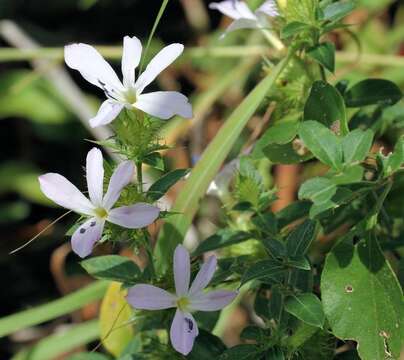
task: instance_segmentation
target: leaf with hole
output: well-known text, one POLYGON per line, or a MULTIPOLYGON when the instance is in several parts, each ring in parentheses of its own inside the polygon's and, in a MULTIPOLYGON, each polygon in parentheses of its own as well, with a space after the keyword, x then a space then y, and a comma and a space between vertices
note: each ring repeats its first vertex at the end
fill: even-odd
POLYGON ((397 279, 388 262, 383 256, 376 238, 373 235, 353 246, 351 241, 345 241, 338 244, 327 257, 321 279, 321 290, 323 307, 327 318, 335 336, 343 340, 354 340, 358 342, 358 351, 361 359, 366 360, 393 358, 399 359, 403 343, 404 335, 404 309, 403 294, 397 279))
POLYGON ((315 120, 330 128, 330 127, 339 125, 342 134, 346 134, 349 132, 347 122, 346 111, 343 97, 341 95, 337 89, 331 85, 323 81, 319 80, 314 82, 304 108, 304 120, 315 120))

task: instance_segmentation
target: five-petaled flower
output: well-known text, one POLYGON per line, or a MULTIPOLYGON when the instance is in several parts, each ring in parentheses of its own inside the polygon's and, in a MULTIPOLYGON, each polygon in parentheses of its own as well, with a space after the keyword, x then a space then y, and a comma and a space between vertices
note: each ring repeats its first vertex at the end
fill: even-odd
POLYGON ((55 173, 48 173, 39 177, 40 186, 42 191, 46 196, 57 204, 89 218, 74 232, 71 241, 73 251, 82 258, 90 254, 95 243, 101 238, 106 221, 131 229, 142 228, 154 222, 159 215, 160 209, 147 203, 138 203, 134 205, 112 208, 119 198, 122 190, 131 181, 134 171, 134 164, 130 161, 125 161, 118 165, 111 177, 106 194, 103 194, 104 171, 102 154, 99 149, 93 148, 88 152, 86 163, 86 174, 87 184, 90 200, 85 196, 69 181, 64 177, 55 173))
POLYGON ((226 0, 221 2, 214 2, 209 5, 210 8, 217 10, 234 20, 227 28, 224 35, 229 32, 241 29, 249 28, 250 29, 264 29, 269 27, 268 16, 272 18, 279 16, 276 0, 266 0, 254 13, 245 2, 237 0, 226 0))
POLYGON ((221 309, 228 305, 237 295, 237 291, 220 290, 216 290, 205 293, 204 290, 212 278, 216 268, 217 260, 215 256, 211 256, 202 266, 195 278, 190 288, 190 257, 188 251, 182 245, 178 245, 174 253, 173 268, 176 294, 172 294, 155 286, 146 284, 138 284, 128 290, 127 300, 135 309, 156 310, 171 308, 177 308, 170 330, 170 337, 172 345, 176 350, 186 356, 192 349, 195 338, 198 336, 198 329, 197 324, 194 318, 191 314, 192 311, 216 311, 221 309))
POLYGON ((113 69, 104 59, 94 47, 82 43, 65 46, 65 62, 71 68, 79 71, 84 78, 92 84, 101 88, 107 96, 107 100, 103 102, 96 116, 90 120, 90 126, 95 127, 107 124, 114 120, 124 107, 131 109, 135 108, 158 118, 167 119, 175 115, 179 115, 188 118, 192 118, 192 108, 186 96, 178 92, 172 91, 160 91, 143 94, 144 89, 167 67, 183 52, 184 45, 176 43, 166 46, 152 59, 144 71, 135 80, 135 71, 141 60, 142 46, 138 38, 125 36, 123 40, 122 70, 123 82, 121 82, 113 69))

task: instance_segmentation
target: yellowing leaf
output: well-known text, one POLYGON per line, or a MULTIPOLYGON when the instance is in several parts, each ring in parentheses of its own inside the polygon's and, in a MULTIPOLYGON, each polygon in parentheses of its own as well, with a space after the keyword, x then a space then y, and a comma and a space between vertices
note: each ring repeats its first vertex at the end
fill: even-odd
POLYGON ((117 282, 111 282, 111 283, 101 304, 100 317, 100 335, 102 344, 109 352, 115 356, 119 356, 124 349, 132 339, 134 335, 133 327, 130 325, 125 325, 131 317, 132 313, 131 309, 125 298, 126 292, 125 290, 121 290, 121 284, 117 282))

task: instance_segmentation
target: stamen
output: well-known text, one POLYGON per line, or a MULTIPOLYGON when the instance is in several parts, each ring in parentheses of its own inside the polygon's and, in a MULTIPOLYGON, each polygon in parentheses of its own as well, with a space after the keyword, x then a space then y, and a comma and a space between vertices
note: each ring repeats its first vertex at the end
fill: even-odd
MULTIPOLYGON (((98 208, 94 210, 95 215, 99 218, 106 218, 108 216, 108 212, 103 208, 98 208)), ((91 226, 93 226, 92 224, 91 226)))

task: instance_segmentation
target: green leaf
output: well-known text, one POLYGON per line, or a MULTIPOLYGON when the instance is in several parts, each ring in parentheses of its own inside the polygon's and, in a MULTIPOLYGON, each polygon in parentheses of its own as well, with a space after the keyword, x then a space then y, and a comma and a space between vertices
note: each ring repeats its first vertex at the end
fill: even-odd
POLYGON ((297 269, 306 270, 310 270, 311 268, 311 266, 309 260, 304 256, 292 256, 287 259, 287 266, 292 267, 297 269))
POLYGON ((247 240, 252 238, 252 234, 247 232, 241 231, 236 231, 229 229, 221 229, 215 234, 209 237, 205 240, 199 244, 199 245, 194 251, 192 255, 195 256, 199 256, 205 252, 214 250, 239 243, 247 240))
POLYGON ((163 171, 165 170, 165 165, 164 160, 162 156, 159 152, 153 152, 147 155, 142 159, 143 163, 144 163, 156 169, 163 171))
POLYGON ((244 344, 242 345, 237 345, 225 351, 219 358, 219 360, 254 360, 259 359, 259 355, 263 353, 263 349, 256 345, 250 344, 244 344))
POLYGON ((151 200, 156 201, 162 197, 169 189, 171 187, 184 177, 185 175, 189 173, 190 169, 176 169, 166 174, 153 183, 148 190, 148 196, 151 200))
POLYGON ((273 260, 262 260, 254 264, 249 268, 247 270, 243 275, 240 285, 241 286, 249 281, 254 280, 261 280, 278 282, 281 276, 285 273, 285 269, 283 265, 273 260))
POLYGON ((97 281, 83 288, 54 301, 7 316, 0 319, 0 337, 13 333, 21 329, 39 324, 69 313, 82 307, 103 297, 109 283, 105 281, 97 281))
POLYGON ((329 128, 339 123, 342 134, 346 134, 349 132, 347 124, 346 112, 343 98, 337 89, 331 85, 323 81, 315 81, 312 86, 310 93, 305 105, 304 112, 304 120, 316 120, 329 128))
POLYGON ((263 148, 265 145, 273 143, 280 144, 285 144, 290 142, 294 139, 297 134, 299 123, 297 122, 281 122, 276 124, 268 129, 263 135, 257 143, 257 145, 261 144, 263 148))
POLYGON ((287 298, 285 305, 285 310, 307 324, 321 328, 324 326, 325 317, 320 300, 312 293, 304 293, 306 294, 293 295, 287 298))
POLYGON ((343 340, 348 339, 357 341, 359 354, 362 360, 387 359, 399 359, 404 337, 404 309, 403 294, 396 277, 389 264, 385 259, 374 236, 369 236, 366 241, 360 241, 355 247, 349 242, 343 242, 336 246, 331 253, 327 256, 321 280, 321 288, 322 300, 325 313, 335 336, 343 340))
POLYGON ((327 6, 323 11, 323 19, 326 20, 335 22, 341 19, 347 15, 352 11, 355 9, 356 5, 354 1, 353 1, 347 0, 349 1, 339 1, 335 3, 333 3, 327 6))
POLYGON ((194 345, 191 352, 187 357, 187 359, 191 360, 212 359, 222 354, 226 350, 226 346, 223 343, 220 338, 214 335, 203 329, 199 329, 199 334, 195 341, 194 345))
POLYGON ((317 223, 313 220, 308 219, 294 229, 288 236, 286 240, 286 249, 289 256, 301 256, 305 255, 315 237, 316 233, 317 223))
POLYGON ((64 105, 63 100, 56 95, 58 93, 49 82, 31 71, 23 70, 16 70, 5 73, 0 79, 0 118, 13 117, 22 117, 43 124, 61 124, 67 121, 71 116, 64 105))
POLYGON ((211 182, 229 153, 250 118, 264 99, 268 92, 274 85, 278 76, 289 62, 289 56, 276 65, 268 76, 263 79, 249 94, 233 112, 208 146, 192 171, 190 176, 187 180, 184 187, 176 200, 172 210, 181 214, 172 216, 166 221, 161 230, 155 247, 156 267, 157 271, 163 272, 168 269, 173 252, 177 244, 182 242, 186 232, 199 208, 200 201, 205 194, 211 182))
POLYGON ((307 148, 313 153, 315 157, 325 164, 337 170, 342 170, 342 163, 343 155, 341 145, 338 138, 333 132, 323 125, 316 121, 304 121, 301 125, 299 131, 299 135, 307 148))
POLYGON ((248 326, 244 328, 241 333, 240 336, 241 339, 251 340, 255 340, 258 342, 260 342, 265 336, 265 330, 257 326, 248 326))
POLYGON ((368 154, 372 145, 373 137, 374 136, 373 131, 369 129, 363 132, 361 129, 355 129, 344 137, 341 144, 343 149, 344 159, 345 163, 350 164, 350 163, 359 162, 363 161, 368 154))
POLYGON ((354 165, 348 167, 343 170, 343 172, 339 172, 331 171, 327 173, 327 178, 331 181, 336 185, 340 185, 349 184, 361 181, 363 177, 364 169, 362 166, 358 165, 354 165))
POLYGON ((100 353, 92 352, 84 352, 76 354, 75 354, 67 358, 67 360, 109 360, 110 358, 100 353))
POLYGON ((311 201, 297 201, 292 203, 275 214, 278 220, 278 228, 282 228, 286 226, 295 221, 308 215, 311 205, 311 201))
POLYGON ((281 39, 285 39, 295 35, 299 34, 303 31, 310 29, 310 25, 301 22, 295 21, 293 21, 284 26, 281 31, 281 39))
POLYGON ((95 278, 116 281, 129 284, 134 284, 141 276, 141 272, 137 265, 129 258, 117 255, 107 255, 105 256, 101 256, 88 259, 81 262, 81 266, 91 275, 95 278))
POLYGON ((403 95, 399 87, 394 83, 388 80, 380 79, 366 79, 356 84, 347 91, 344 94, 345 103, 347 107, 358 107, 376 104, 385 104, 392 105, 396 103, 401 99, 403 95))
POLYGON ((307 154, 299 155, 298 150, 294 149, 293 145, 292 143, 284 144, 280 144, 272 143, 263 148, 263 152, 266 157, 274 164, 294 164, 298 163, 303 162, 311 158, 312 156, 311 154, 307 154))
POLYGON ((309 199, 315 203, 320 204, 324 203, 332 198, 332 196, 336 193, 337 189, 336 185, 332 180, 322 177, 316 177, 311 179, 310 179, 303 183, 300 188, 298 194, 299 199, 309 199))
POLYGON ((382 163, 383 169, 383 173, 384 177, 388 177, 395 172, 400 168, 404 161, 404 137, 401 137, 397 142, 394 149, 393 153, 388 154, 390 155, 385 156, 380 153, 378 157, 382 163))
MULTIPOLYGON (((61 358, 63 355, 94 341, 99 338, 98 320, 91 320, 82 323, 76 324, 62 332, 57 332, 49 336, 42 339, 33 346, 16 354, 11 360, 52 360, 61 358)), ((102 360, 99 358, 94 358, 90 360, 102 360)))
POLYGON ((335 69, 335 45, 330 42, 325 42, 311 48, 307 51, 307 55, 312 58, 331 72, 334 73, 335 69))
POLYGON ((0 195, 9 192, 14 192, 29 200, 42 205, 55 206, 48 198, 46 198, 40 189, 38 178, 41 174, 41 172, 29 163, 9 161, 11 162, 3 162, 0 168, 0 195))

